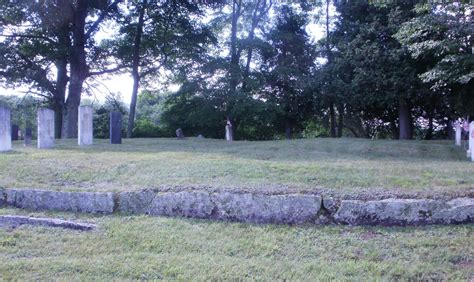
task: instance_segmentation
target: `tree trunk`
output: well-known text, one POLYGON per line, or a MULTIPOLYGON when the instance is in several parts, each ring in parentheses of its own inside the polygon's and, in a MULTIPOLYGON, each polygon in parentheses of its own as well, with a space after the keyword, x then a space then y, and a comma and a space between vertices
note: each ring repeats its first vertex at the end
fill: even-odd
POLYGON ((333 103, 332 102, 329 109, 330 111, 330 131, 331 137, 335 138, 336 136, 336 120, 335 111, 333 103))
POLYGON ((285 127, 285 138, 289 140, 293 138, 293 126, 291 122, 287 121, 285 127))
POLYGON ((401 99, 399 103, 399 110, 398 108, 399 116, 399 139, 404 140, 412 139, 412 133, 411 114, 411 110, 409 106, 408 107, 408 103, 405 99, 401 99))
MULTIPOLYGON (((69 35, 70 28, 68 22, 62 25, 57 34, 58 38, 59 45, 63 48, 60 55, 57 60, 55 65, 57 69, 56 84, 55 91, 53 94, 54 103, 53 107, 55 112, 55 138, 61 138, 62 132, 63 119, 65 103, 66 91, 67 85, 69 80, 68 73, 68 59, 69 55, 68 51, 71 46, 71 41, 69 35)), ((66 1, 63 0, 63 5, 67 5, 66 1)))
POLYGON ((238 20, 241 14, 241 10, 242 0, 233 0, 232 18, 231 29, 230 52, 230 91, 232 95, 235 93, 238 82, 239 68, 239 52, 237 46, 237 38, 238 20))
POLYGON ((63 137, 68 138, 77 138, 78 132, 78 108, 80 104, 83 83, 88 74, 88 69, 86 61, 85 44, 86 40, 85 31, 85 20, 87 16, 87 8, 88 0, 77 0, 73 17, 72 32, 73 43, 72 45, 70 57, 70 80, 68 96, 66 101, 65 118, 63 121, 65 124, 65 133, 63 137))
POLYGON ((395 121, 391 121, 393 122, 390 122, 390 126, 392 135, 392 139, 397 140, 399 139, 399 131, 397 125, 395 121))
MULTIPOLYGON (((256 0, 255 7, 252 17, 252 21, 251 26, 249 33, 247 37, 248 42, 250 42, 254 39, 255 31, 264 13, 269 11, 264 9, 269 9, 269 6, 267 8, 267 4, 266 0, 256 0)), ((247 53, 246 63, 243 78, 242 89, 246 91, 248 84, 248 79, 250 72, 250 66, 252 58, 253 52, 253 48, 249 46, 247 53)), ((271 5, 271 1, 269 5, 272 6, 271 5)))
POLYGON ((61 58, 56 64, 57 69, 56 90, 54 94, 54 103, 53 107, 55 112, 55 138, 61 138, 61 134, 63 121, 65 98, 66 89, 68 81, 67 70, 67 58, 61 58))
POLYGON ((433 121, 433 114, 431 111, 428 117, 428 128, 427 132, 425 136, 425 140, 431 140, 433 137, 434 126, 433 121))
POLYGON ((340 139, 341 138, 343 133, 344 119, 344 105, 342 104, 340 104, 338 108, 338 126, 337 135, 340 139))
POLYGON ((132 69, 133 85, 132 94, 129 113, 129 118, 127 128, 127 138, 131 138, 133 134, 134 125, 136 108, 138 91, 140 79, 139 71, 140 59, 140 51, 141 39, 143 31, 144 20, 144 16, 147 3, 147 0, 144 0, 141 9, 139 13, 139 17, 135 36, 134 40, 132 69))
POLYGON ((449 140, 453 140, 455 137, 455 132, 452 125, 454 121, 449 118, 446 122, 445 133, 448 139, 449 140))

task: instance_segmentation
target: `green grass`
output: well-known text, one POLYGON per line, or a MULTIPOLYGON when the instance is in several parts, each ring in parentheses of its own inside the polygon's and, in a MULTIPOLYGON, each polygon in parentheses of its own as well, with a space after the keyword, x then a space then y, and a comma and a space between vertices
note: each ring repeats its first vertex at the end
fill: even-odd
POLYGON ((84 190, 111 191, 134 190, 147 188, 191 186, 256 190, 262 189, 278 191, 327 189, 337 191, 376 190, 402 192, 424 192, 428 193, 470 191, 474 188, 474 163, 469 162, 465 156, 465 152, 448 141, 403 141, 352 139, 312 139, 285 141, 248 142, 243 141, 228 143, 222 140, 188 138, 182 141, 174 139, 125 139, 123 145, 109 145, 106 140, 94 140, 95 145, 83 149, 76 145, 76 140, 57 140, 57 148, 49 150, 38 150, 34 147, 24 148, 21 143, 14 143, 14 151, 0 154, 0 188, 36 188, 60 190, 84 190))
MULTIPOLYGON (((300 280, 345 279, 358 280, 403 279, 474 280, 474 225, 407 227, 396 228, 331 226, 290 226, 242 224, 236 223, 140 216, 128 217, 114 216, 94 217, 82 215, 51 213, 33 213, 34 216, 59 216, 65 218, 77 218, 98 224, 98 230, 91 232, 82 232, 59 229, 24 226, 16 229, 0 229, 0 277, 4 280, 47 280, 51 279, 70 280, 161 279, 198 280, 245 278, 269 280, 281 279, 300 280)), ((0 209, 0 214, 28 214, 24 211, 0 209)))

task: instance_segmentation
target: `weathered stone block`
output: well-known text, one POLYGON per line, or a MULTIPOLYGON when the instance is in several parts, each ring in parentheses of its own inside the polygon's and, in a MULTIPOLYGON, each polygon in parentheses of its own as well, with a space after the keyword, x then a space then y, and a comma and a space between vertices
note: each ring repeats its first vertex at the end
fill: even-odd
POLYGON ((7 151, 11 150, 12 146, 11 131, 11 113, 9 108, 0 107, 0 152, 5 151, 7 151))
POLYGON ((88 213, 112 213, 114 210, 114 193, 76 192, 66 192, 39 190, 27 189, 5 189, 7 204, 11 206, 33 210, 45 210, 64 211, 88 213))
POLYGON ((312 222, 316 220, 321 207, 321 197, 316 195, 300 195, 296 194, 286 195, 260 195, 247 193, 245 194, 223 193, 217 193, 212 195, 212 200, 216 205, 216 216, 221 219, 234 220, 246 222, 265 223, 297 223, 312 222))
POLYGON ((37 143, 39 149, 50 148, 54 147, 54 136, 55 130, 54 111, 46 108, 40 108, 37 113, 38 117, 38 145, 37 143))
POLYGON ((206 192, 194 191, 192 192, 164 193, 156 194, 148 209, 147 213, 154 215, 179 216, 197 218, 210 218, 215 205, 211 201, 211 196, 206 192))
POLYGON ((444 208, 434 213, 431 220, 435 223, 470 223, 474 222, 474 199, 470 198, 458 198, 447 202, 444 208))
POLYGON ((339 204, 337 200, 333 198, 329 197, 323 197, 322 202, 323 207, 330 213, 332 214, 336 213, 339 206, 339 204))
POLYGON ((118 211, 125 213, 140 214, 144 214, 149 212, 150 205, 155 197, 156 193, 152 191, 142 191, 138 192, 123 192, 118 194, 118 211))
POLYGON ((343 200, 339 209, 335 215, 336 221, 348 224, 366 224, 389 225, 424 224, 458 222, 471 222, 474 218, 474 204, 473 199, 461 199, 453 200, 446 203, 442 201, 426 199, 388 199, 377 201, 370 201, 366 202, 355 200, 343 200))

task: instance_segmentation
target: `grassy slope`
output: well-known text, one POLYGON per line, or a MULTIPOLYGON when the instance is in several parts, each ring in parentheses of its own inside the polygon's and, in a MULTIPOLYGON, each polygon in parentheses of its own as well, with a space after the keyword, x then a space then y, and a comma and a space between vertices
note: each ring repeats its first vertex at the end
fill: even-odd
MULTIPOLYGON (((163 278, 168 279, 197 280, 247 278, 270 280, 279 279, 301 280, 330 279, 346 279, 361 280, 386 278, 397 279, 449 279, 474 280, 474 225, 436 226, 397 228, 330 226, 298 226, 252 225, 246 224, 165 218, 108 216, 102 217, 88 217, 81 215, 82 219, 100 224, 97 231, 84 232, 23 226, 17 229, 0 229, 0 278, 5 279, 14 278, 22 280, 45 279, 78 280, 149 279, 163 278)), ((0 209, 0 213, 25 213, 24 211, 0 209)), ((48 214, 52 216, 77 217, 71 214, 48 214)), ((45 216, 36 212, 36 216, 45 216)))
POLYGON ((227 143, 221 140, 202 140, 192 138, 182 141, 171 139, 142 139, 124 140, 124 145, 108 145, 106 140, 95 140, 95 146, 80 149, 74 140, 60 140, 54 150, 38 150, 33 147, 25 148, 19 143, 15 143, 13 152, 0 154, 0 187, 29 187, 62 190, 90 190, 113 191, 152 188, 162 185, 182 185, 186 186, 205 185, 215 187, 277 187, 287 186, 294 189, 307 190, 319 188, 327 188, 344 191, 366 188, 380 188, 397 191, 431 192, 472 190, 474 186, 474 164, 467 161, 462 150, 445 141, 402 141, 351 139, 313 139, 286 141, 246 142, 227 143))

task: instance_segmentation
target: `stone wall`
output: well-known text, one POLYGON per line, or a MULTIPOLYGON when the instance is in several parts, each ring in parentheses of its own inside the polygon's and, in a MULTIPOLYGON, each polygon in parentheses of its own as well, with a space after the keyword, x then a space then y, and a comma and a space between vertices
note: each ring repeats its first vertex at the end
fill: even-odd
POLYGON ((175 216, 193 218, 202 218, 255 223, 300 224, 304 223, 317 224, 331 223, 357 225, 410 225, 435 224, 474 223, 474 198, 460 198, 449 200, 417 199, 388 199, 371 201, 349 200, 341 200, 327 197, 323 195, 299 194, 266 195, 262 194, 194 191, 168 192, 155 192, 150 190, 114 193, 108 192, 64 192, 28 189, 5 189, 0 191, 0 206, 8 206, 33 210, 49 210, 107 214, 118 212, 125 214, 147 214, 157 216, 175 216))

